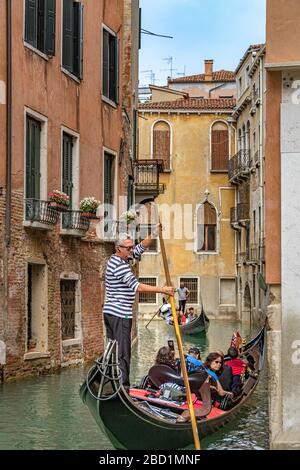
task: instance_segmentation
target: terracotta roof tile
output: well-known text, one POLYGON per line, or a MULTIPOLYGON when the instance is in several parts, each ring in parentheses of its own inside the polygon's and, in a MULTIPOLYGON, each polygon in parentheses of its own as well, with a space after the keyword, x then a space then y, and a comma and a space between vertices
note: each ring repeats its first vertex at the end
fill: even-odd
MULTIPOLYGON (((217 82, 228 82, 235 81, 235 73, 231 71, 221 70, 213 72, 212 77, 212 81, 217 82)), ((198 74, 196 75, 182 77, 174 79, 170 79, 168 83, 187 83, 185 82, 193 83, 204 82, 205 80, 205 74, 198 74)))
POLYGON ((231 110, 235 107, 236 103, 236 99, 212 99, 192 98, 187 99, 181 99, 173 101, 149 102, 139 104, 139 109, 142 110, 150 109, 153 110, 192 110, 217 110, 221 109, 226 110, 231 110))

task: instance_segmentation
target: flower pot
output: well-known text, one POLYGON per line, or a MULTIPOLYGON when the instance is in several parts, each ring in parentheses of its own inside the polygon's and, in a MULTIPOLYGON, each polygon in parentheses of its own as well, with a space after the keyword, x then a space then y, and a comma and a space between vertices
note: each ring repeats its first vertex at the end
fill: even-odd
POLYGON ((68 211, 68 206, 54 202, 49 201, 51 202, 49 202, 49 207, 50 207, 55 210, 60 212, 64 212, 68 211))
POLYGON ((86 218, 98 220, 100 218, 98 217, 97 217, 96 213, 88 212, 82 212, 82 217, 85 217, 86 218))

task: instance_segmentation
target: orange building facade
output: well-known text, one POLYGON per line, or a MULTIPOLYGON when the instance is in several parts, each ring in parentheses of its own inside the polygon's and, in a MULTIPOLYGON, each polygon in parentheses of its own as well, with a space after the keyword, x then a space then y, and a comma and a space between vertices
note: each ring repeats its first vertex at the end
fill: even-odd
POLYGON ((101 310, 104 296, 104 270, 106 261, 112 252, 113 245, 97 227, 98 221, 86 218, 80 209, 80 201, 86 197, 94 197, 102 203, 111 203, 116 207, 114 218, 125 208, 133 190, 133 173, 131 159, 134 148, 134 125, 138 62, 139 6, 136 0, 113 0, 107 3, 90 1, 52 0, 40 4, 38 0, 14 1, 1 0, 0 31, 0 307, 1 370, 3 379, 57 368, 93 358, 102 351, 104 343, 103 322, 101 310), (68 193, 70 200, 69 211, 62 214, 50 208, 47 194, 55 189, 68 193))

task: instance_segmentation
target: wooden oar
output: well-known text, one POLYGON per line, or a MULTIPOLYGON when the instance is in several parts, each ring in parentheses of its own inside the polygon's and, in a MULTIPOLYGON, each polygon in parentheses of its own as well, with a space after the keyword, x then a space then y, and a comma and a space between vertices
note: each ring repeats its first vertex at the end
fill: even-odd
POLYGON ((148 326, 159 312, 161 310, 159 309, 158 309, 153 316, 145 326, 146 329, 148 326))
MULTIPOLYGON (((181 336, 179 328, 178 320, 175 305, 174 295, 169 297, 169 301, 171 305, 175 331, 181 364, 181 368, 183 375, 187 396, 188 405, 191 418, 191 422, 194 440, 196 450, 200 450, 200 441, 196 422, 195 413, 193 405, 188 377, 184 355, 181 336)), ((166 282, 167 286, 172 286, 169 269, 164 242, 162 234, 162 228, 160 223, 159 228, 159 234, 160 246, 163 260, 166 282)))

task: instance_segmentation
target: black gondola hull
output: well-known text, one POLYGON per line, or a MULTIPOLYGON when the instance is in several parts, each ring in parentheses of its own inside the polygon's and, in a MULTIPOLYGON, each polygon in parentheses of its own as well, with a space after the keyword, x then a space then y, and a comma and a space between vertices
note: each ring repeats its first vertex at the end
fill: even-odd
MULTIPOLYGON (((89 409, 98 425, 110 440, 116 449, 140 450, 162 450, 193 449, 193 435, 190 423, 180 423, 156 417, 133 401, 123 388, 118 386, 117 382, 113 381, 110 384, 112 391, 116 394, 114 398, 104 401, 97 400, 90 392, 86 382, 81 386, 80 393, 82 399, 89 409)), ((210 419, 205 418, 197 422, 198 430, 200 437, 204 437, 218 430, 232 420, 234 416, 240 412, 241 408, 253 393, 257 385, 264 361, 265 347, 265 331, 263 331, 244 348, 245 353, 251 353, 255 358, 255 369, 258 375, 256 379, 252 378, 248 379, 248 392, 233 408, 217 417, 210 419)), ((97 390, 98 377, 96 372, 93 377, 95 390, 97 390)))

